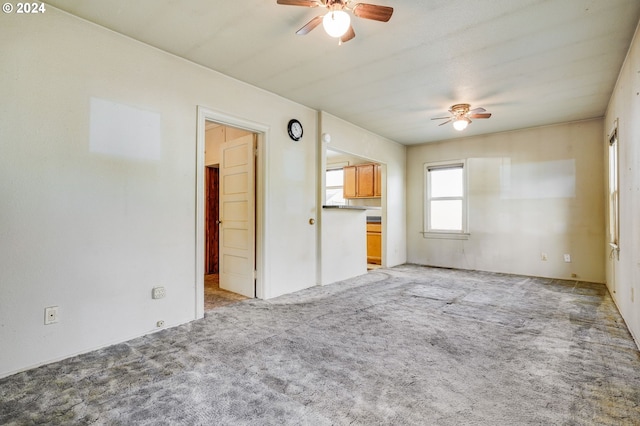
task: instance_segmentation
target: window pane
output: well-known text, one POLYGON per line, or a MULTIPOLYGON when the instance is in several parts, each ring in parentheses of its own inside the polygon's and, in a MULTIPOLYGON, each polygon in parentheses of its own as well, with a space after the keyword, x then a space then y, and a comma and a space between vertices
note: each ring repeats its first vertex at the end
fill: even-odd
POLYGON ((343 169, 339 169, 335 170, 328 170, 326 173, 326 186, 329 187, 334 187, 343 186, 343 169))
POLYGON ((437 200, 431 201, 430 216, 430 230, 439 230, 462 231, 462 200, 437 200))
POLYGON ((618 169, 618 148, 616 135, 614 132, 614 136, 611 138, 609 148, 609 242, 617 245, 619 241, 619 206, 618 169))
POLYGON ((343 188, 331 188, 326 190, 326 205, 346 205, 346 201, 343 197, 343 188))
POLYGON ((458 168, 435 169, 428 171, 430 172, 431 192, 431 197, 461 197, 463 194, 463 173, 462 166, 458 168))

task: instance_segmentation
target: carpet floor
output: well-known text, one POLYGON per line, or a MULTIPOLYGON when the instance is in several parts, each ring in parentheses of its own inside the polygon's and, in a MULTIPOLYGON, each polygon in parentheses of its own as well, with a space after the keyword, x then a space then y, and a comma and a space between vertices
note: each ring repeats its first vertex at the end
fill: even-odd
POLYGON ((0 424, 205 425, 640 425, 640 355, 604 285, 499 274, 406 266, 375 270, 361 277, 268 300, 249 299, 211 311, 201 320, 0 379, 0 424))
POLYGON ((205 312, 209 311, 213 309, 235 303, 239 301, 247 299, 247 297, 221 289, 219 286, 219 274, 209 274, 204 276, 204 308, 205 312))

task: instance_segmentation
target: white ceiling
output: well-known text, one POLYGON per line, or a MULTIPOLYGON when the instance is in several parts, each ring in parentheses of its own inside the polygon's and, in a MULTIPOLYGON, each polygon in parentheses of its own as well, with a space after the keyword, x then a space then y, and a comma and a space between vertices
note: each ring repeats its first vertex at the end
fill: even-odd
POLYGON ((294 32, 325 9, 277 5, 275 0, 49 0, 49 4, 133 38, 315 109, 325 111, 385 137, 407 145, 472 135, 477 135, 603 116, 614 85, 640 17, 640 0, 367 0, 371 3, 394 7, 394 14, 388 23, 356 18, 352 20, 356 38, 340 46, 319 27, 306 36, 297 36, 294 32), (470 103, 472 107, 482 106, 494 115, 489 120, 476 120, 462 133, 429 118, 441 116, 455 103, 470 103))

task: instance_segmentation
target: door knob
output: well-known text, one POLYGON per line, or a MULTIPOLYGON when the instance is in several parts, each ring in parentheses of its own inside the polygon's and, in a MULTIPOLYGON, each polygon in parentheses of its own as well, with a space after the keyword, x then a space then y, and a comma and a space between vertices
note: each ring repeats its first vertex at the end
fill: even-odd
POLYGON ((309 220, 309 224, 312 225, 316 224, 315 223, 315 219, 311 218, 309 220))
POLYGON ((217 220, 216 223, 220 225, 221 224, 223 223, 222 220, 217 220))

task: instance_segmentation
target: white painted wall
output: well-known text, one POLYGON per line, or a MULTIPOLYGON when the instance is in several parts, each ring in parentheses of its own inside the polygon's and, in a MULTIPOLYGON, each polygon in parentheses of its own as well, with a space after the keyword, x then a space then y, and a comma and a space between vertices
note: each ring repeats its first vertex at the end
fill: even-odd
POLYGON ((602 143, 603 120, 594 120, 473 137, 409 147, 407 155, 408 262, 438 266, 570 279, 574 273, 582 281, 604 282, 603 246, 604 234, 602 143), (467 158, 470 236, 468 240, 429 239, 423 237, 424 163, 467 158), (571 255, 572 263, 565 263, 562 256, 566 253, 571 255), (547 253, 548 261, 541 261, 541 252, 547 253))
POLYGON ((328 144, 324 143, 319 147, 320 157, 320 170, 325 170, 327 148, 354 155, 386 165, 382 177, 386 184, 383 188, 381 213, 383 228, 382 250, 383 254, 383 266, 390 267, 405 263, 407 258, 406 249, 405 171, 406 159, 406 147, 365 130, 325 112, 320 112, 320 133, 329 133, 332 141, 328 144))
POLYGON ((196 276, 196 186, 196 126, 198 105, 265 126, 264 164, 265 298, 316 285, 316 230, 307 220, 316 216, 317 172, 311 165, 317 163, 317 112, 308 108, 237 81, 48 7, 47 13, 24 20, 14 15, 3 17, 0 27, 0 250, 0 376, 155 331, 158 319, 171 326, 193 320, 196 315, 196 289, 202 278, 196 276), (306 127, 303 141, 294 144, 287 135, 286 124, 294 116, 306 127), (60 323, 43 326, 44 307, 59 305, 60 323), (152 301, 151 288, 159 285, 166 286, 167 298, 152 301), (102 135, 112 132, 108 138, 92 139, 92 130, 102 135))
POLYGON ((365 274, 367 270, 366 210, 333 209, 322 210, 322 249, 321 253, 322 265, 322 285, 328 284, 365 274))
MULTIPOLYGON (((605 170, 608 170, 607 153, 608 133, 612 128, 616 119, 618 119, 619 146, 620 228, 620 244, 619 261, 613 256, 609 257, 610 250, 605 240, 607 281, 610 292, 636 341, 640 346, 640 119, 640 34, 637 30, 610 101, 605 118, 604 132, 601 138, 602 153, 605 163, 605 170)), ((605 204, 608 212, 608 203, 605 199, 605 204)), ((607 179, 605 174, 605 189, 607 179)))

